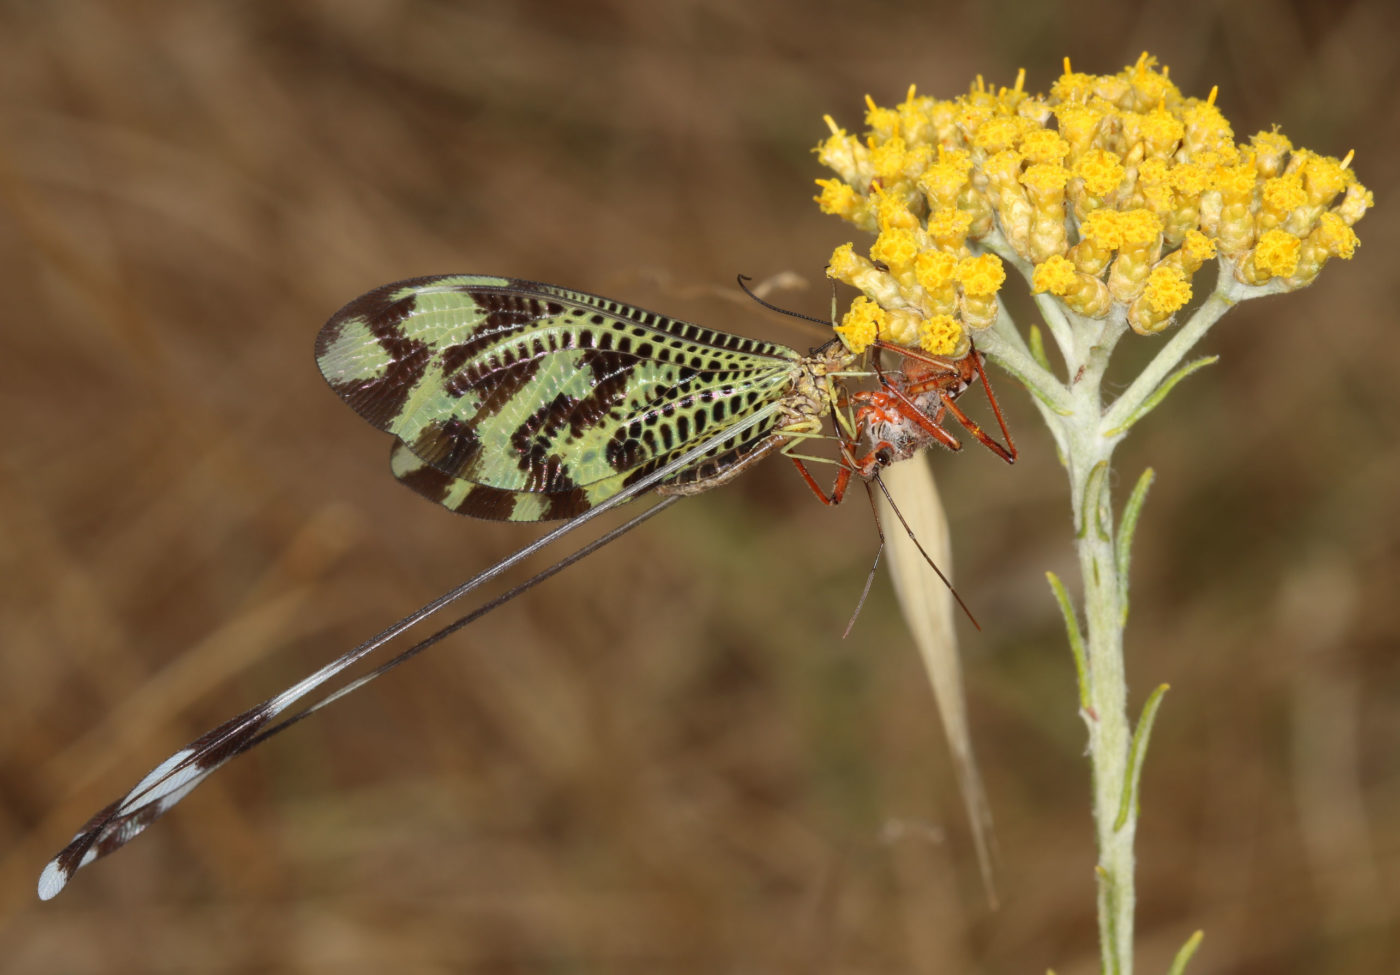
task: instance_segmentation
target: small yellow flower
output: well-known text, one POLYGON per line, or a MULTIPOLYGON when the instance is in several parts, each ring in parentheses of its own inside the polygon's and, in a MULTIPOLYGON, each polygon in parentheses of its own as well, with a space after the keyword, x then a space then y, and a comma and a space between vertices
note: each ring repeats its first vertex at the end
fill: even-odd
POLYGON ((893 181, 902 175, 906 162, 907 152, 904 140, 897 136, 884 143, 876 143, 872 135, 869 146, 870 152, 870 163, 876 176, 882 180, 893 181))
POLYGON ((1320 219, 1318 228, 1314 232, 1312 236, 1325 250, 1328 255, 1350 260, 1360 240, 1350 226, 1338 214, 1324 213, 1320 219))
POLYGON ((1171 266, 1188 279, 1208 260, 1214 257, 1216 252, 1214 242, 1208 237, 1197 230, 1190 230, 1178 248, 1165 256, 1159 266, 1171 266))
POLYGON ((1175 267, 1164 265, 1156 268, 1149 275, 1140 300, 1134 302, 1129 311, 1129 324, 1140 334, 1150 334, 1161 330, 1169 324, 1172 316, 1190 300, 1192 292, 1188 278, 1175 267))
POLYGON ((922 320, 919 329, 919 345, 925 351, 933 355, 946 356, 954 354, 962 343, 963 333, 960 325, 952 315, 942 314, 922 320))
POLYGON ((1084 189, 1089 196, 1097 199, 1105 197, 1118 187, 1126 174, 1126 170, 1119 156, 1106 150, 1095 148, 1078 157, 1072 173, 1084 181, 1084 189))
POLYGON ((1142 292, 1149 272, 1158 259, 1162 227, 1160 219, 1149 210, 1138 208, 1117 212, 1118 257, 1113 261, 1107 281, 1108 289, 1118 301, 1130 302, 1142 292))
POLYGON ((1258 168, 1261 175, 1267 178, 1277 176, 1282 170, 1285 156, 1292 151, 1293 147, 1289 139, 1277 131, 1259 132, 1251 138, 1250 143, 1255 152, 1258 168))
POLYGON ((928 235, 942 246, 960 246, 972 226, 973 215, 959 208, 947 207, 930 214, 927 223, 928 235))
POLYGON ((1035 267, 1032 282, 1033 289, 1035 293, 1047 292, 1061 296, 1068 294, 1075 286, 1077 272, 1073 262, 1061 255, 1054 255, 1035 267))
POLYGON ((866 98, 867 109, 866 123, 872 134, 886 140, 898 136, 901 131, 901 117, 898 111, 877 106, 872 97, 867 93, 866 98))
POLYGON ((1275 229, 1266 232, 1243 264, 1248 283, 1260 284, 1272 277, 1287 277, 1293 274, 1297 268, 1302 241, 1297 237, 1284 231, 1275 229))
POLYGON ((1100 137, 1106 115, 1104 108, 1100 106, 1076 102, 1066 102, 1055 106, 1054 113, 1058 121, 1059 133, 1071 147, 1070 159, 1076 159, 1094 147, 1095 141, 1100 137))
POLYGON ((918 282, 927 292, 937 292, 953 283, 958 261, 954 255, 948 252, 939 250, 928 250, 920 254, 916 262, 915 270, 918 282))
POLYGON ((1047 292, 1060 297, 1069 308, 1086 317, 1095 319, 1104 317, 1111 308, 1113 299, 1104 283, 1096 276, 1076 270, 1074 263, 1064 256, 1056 255, 1036 267, 1032 279, 1033 291, 1037 293, 1047 292))
POLYGON ((1000 258, 993 254, 984 254, 977 257, 961 259, 956 265, 955 276, 966 294, 981 297, 988 297, 996 294, 1005 280, 1004 266, 1000 258))
POLYGON ((938 161, 930 165, 919 178, 918 184, 927 196, 930 210, 954 206, 963 190, 968 184, 968 175, 973 166, 969 152, 958 150, 949 151, 940 146, 938 161))
POLYGON ((1303 168, 1303 176, 1309 203, 1315 206, 1327 205, 1355 177, 1339 161, 1333 158, 1307 153, 1303 168))
POLYGON ((855 299, 843 318, 841 324, 835 326, 835 331, 842 341, 851 352, 858 355, 864 352, 875 341, 886 318, 886 313, 879 305, 864 296, 855 299))
POLYGON ((871 250, 871 257, 875 260, 886 264, 897 273, 912 266, 919 253, 919 241, 914 231, 900 228, 890 228, 881 232, 871 250))
POLYGON ((1316 229, 1306 238, 1301 241, 1297 267, 1284 283, 1291 288, 1303 287, 1311 283, 1325 263, 1334 256, 1350 260, 1360 240, 1341 215, 1329 212, 1322 215, 1316 229))
POLYGON ((1064 72, 1051 88, 1052 98, 1062 102, 1072 104, 1088 100, 1092 96, 1099 81, 1097 77, 1084 73, 1075 73, 1071 70, 1069 58, 1064 59, 1064 72))
POLYGON ((1031 128, 1023 137, 1019 148, 1029 163, 1060 165, 1070 151, 1069 144, 1053 130, 1042 128, 1031 128))
POLYGON ((1217 92, 1213 89, 1208 100, 1186 99, 1180 110, 1185 129, 1183 148, 1193 154, 1209 151, 1220 151, 1227 154, 1226 162, 1232 162, 1236 153, 1233 131, 1214 102, 1217 92))
POLYGON ((861 260, 855 255, 853 244, 848 242, 836 248, 828 262, 828 275, 834 279, 846 281, 861 269, 861 260))
POLYGON ((1146 154, 1151 157, 1165 158, 1174 152, 1185 133, 1185 125, 1181 120, 1163 107, 1159 107, 1138 117, 1137 135, 1139 135, 1146 154))
POLYGON ((1302 186, 1302 181, 1297 174, 1266 179, 1261 186, 1261 208, 1257 222, 1258 230, 1265 231, 1272 229, 1283 223, 1292 212, 1304 206, 1307 201, 1307 196, 1302 186))
POLYGON ((845 217, 854 212, 860 199, 849 185, 837 179, 820 179, 815 182, 821 187, 821 193, 814 198, 824 213, 845 217))

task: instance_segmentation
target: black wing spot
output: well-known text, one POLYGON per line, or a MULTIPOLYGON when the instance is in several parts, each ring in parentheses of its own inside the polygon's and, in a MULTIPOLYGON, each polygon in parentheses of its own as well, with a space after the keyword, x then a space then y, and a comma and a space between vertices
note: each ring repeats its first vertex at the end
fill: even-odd
POLYGON ((435 421, 425 426, 416 438, 410 448, 415 455, 427 463, 449 474, 461 474, 475 458, 481 447, 481 441, 472 424, 460 418, 452 417, 444 421, 435 421))

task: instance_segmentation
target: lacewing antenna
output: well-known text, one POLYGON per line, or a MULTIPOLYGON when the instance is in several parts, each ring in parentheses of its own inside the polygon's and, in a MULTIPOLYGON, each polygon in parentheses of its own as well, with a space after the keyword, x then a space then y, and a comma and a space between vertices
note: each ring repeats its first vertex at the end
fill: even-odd
POLYGON ((600 547, 667 506, 665 501, 496 599, 306 709, 274 724, 294 703, 418 623, 601 514, 645 492, 703 457, 708 451, 778 412, 780 404, 771 404, 697 446, 408 615, 299 682, 197 738, 156 767, 123 796, 97 812, 43 869, 37 886, 40 900, 52 899, 81 868, 123 846, 180 801, 225 762, 383 673, 600 547))
MULTIPOLYGON (((832 325, 831 321, 821 319, 813 316, 787 309, 769 302, 757 295, 747 284, 753 279, 749 275, 738 274, 737 282, 746 295, 761 306, 769 310, 797 319, 814 323, 825 330, 829 330, 832 325)), ((840 341, 834 339, 830 341, 840 341)))

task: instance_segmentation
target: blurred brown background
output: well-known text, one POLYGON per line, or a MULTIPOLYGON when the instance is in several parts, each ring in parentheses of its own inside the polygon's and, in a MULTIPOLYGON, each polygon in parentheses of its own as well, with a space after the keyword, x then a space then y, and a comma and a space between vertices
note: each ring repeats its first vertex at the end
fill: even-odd
MULTIPOLYGON (((1094 972, 1097 966, 1087 768, 1068 652, 1043 571, 1073 576, 1064 479, 1024 392, 999 383, 1023 456, 1012 470, 984 451, 934 458, 954 525, 960 585, 985 627, 964 635, 974 736, 999 831, 1003 908, 988 910, 929 692, 882 575, 851 638, 839 639, 876 547, 864 498, 830 512, 776 461, 674 511, 403 669, 227 768, 160 824, 44 906, 34 899, 37 871, 85 819, 175 749, 538 533, 451 517, 392 482, 387 441, 328 393, 310 356, 315 330, 340 304, 379 283, 428 272, 498 272, 602 292, 697 321, 805 347, 813 335, 735 298, 733 275, 797 271, 812 284, 777 300, 824 316, 823 261, 851 232, 811 204, 823 112, 858 130, 865 96, 962 92, 975 75, 1045 91, 1068 53, 1079 71, 1114 72, 1151 49, 1190 94, 1215 85, 1240 138, 1276 123, 1298 144, 1355 160, 1380 205, 1358 228, 1364 247, 1304 293, 1239 307, 1204 344, 1223 361, 1182 388, 1120 451, 1119 499, 1147 463, 1160 472, 1139 533, 1129 643, 1135 699, 1171 682, 1147 764, 1140 846, 1140 965, 1157 973, 1194 928, 1208 933, 1192 972, 1392 972, 1400 968, 1399 452, 1400 344, 1395 333, 1397 12, 1387 3, 869 5, 621 2, 592 6, 366 0, 331 3, 0 4, 0 399, 6 420, 0 474, 0 968, 10 972, 1094 972)), ((1125 342, 1123 376, 1154 343, 1125 342)))

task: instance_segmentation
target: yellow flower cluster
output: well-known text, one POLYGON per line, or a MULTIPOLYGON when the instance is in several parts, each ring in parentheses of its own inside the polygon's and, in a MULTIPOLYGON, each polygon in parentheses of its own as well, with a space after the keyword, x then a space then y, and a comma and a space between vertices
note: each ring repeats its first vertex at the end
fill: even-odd
POLYGON ((1344 161, 1296 148, 1279 132, 1262 132, 1240 145, 1213 99, 1186 98, 1146 53, 1118 75, 1097 76, 1071 72, 1068 63, 1047 97, 1023 91, 1024 71, 1013 88, 992 90, 979 79, 967 95, 948 101, 910 93, 898 107, 884 108, 867 98, 866 137, 850 136, 827 117, 832 133, 815 151, 840 178, 818 180, 820 208, 877 235, 867 258, 846 243, 833 254, 828 273, 864 292, 836 331, 855 353, 878 339, 943 355, 965 355, 969 333, 993 324, 1005 271, 993 249, 1027 264, 1035 291, 1052 293, 1079 315, 1101 319, 1117 311, 1140 334, 1162 331, 1192 296, 1191 278, 1213 256, 1242 283, 1296 289, 1311 283, 1331 257, 1350 258, 1359 242, 1351 227, 1374 202, 1344 161))

